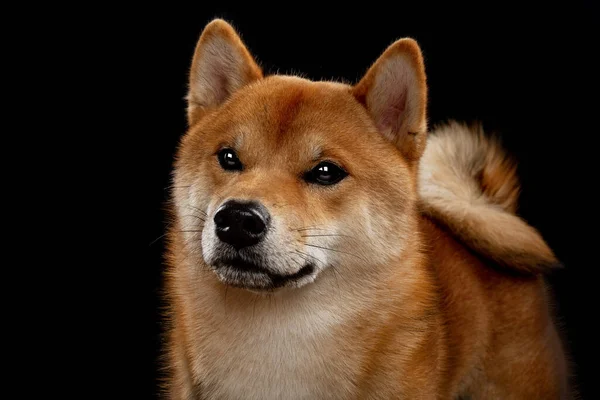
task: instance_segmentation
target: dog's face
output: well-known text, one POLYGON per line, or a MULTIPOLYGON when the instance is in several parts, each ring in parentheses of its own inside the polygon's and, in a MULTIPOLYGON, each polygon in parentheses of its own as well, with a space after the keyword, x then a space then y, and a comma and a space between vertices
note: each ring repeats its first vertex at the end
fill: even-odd
POLYGON ((365 269, 401 255, 404 244, 412 235, 416 187, 416 163, 425 145, 425 79, 419 48, 412 40, 398 41, 389 48, 355 87, 329 82, 313 82, 296 77, 274 76, 265 78, 231 27, 218 19, 207 26, 197 46, 190 77, 189 112, 190 129, 182 141, 175 170, 174 197, 177 215, 187 251, 199 267, 208 266, 222 283, 257 291, 288 287, 300 287, 315 280, 321 272, 365 274, 365 269))

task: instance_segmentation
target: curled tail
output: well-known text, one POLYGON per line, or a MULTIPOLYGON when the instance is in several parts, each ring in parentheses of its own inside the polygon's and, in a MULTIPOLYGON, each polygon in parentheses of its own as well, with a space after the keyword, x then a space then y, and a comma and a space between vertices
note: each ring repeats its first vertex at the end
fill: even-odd
POLYGON ((491 259, 502 266, 523 273, 534 273, 547 272, 561 265, 537 230, 515 214, 520 186, 516 174, 516 165, 505 153, 496 139, 486 136, 480 126, 468 127, 455 121, 434 130, 428 138, 428 143, 420 164, 419 188, 421 208, 423 212, 444 226, 470 248, 481 255, 491 259))

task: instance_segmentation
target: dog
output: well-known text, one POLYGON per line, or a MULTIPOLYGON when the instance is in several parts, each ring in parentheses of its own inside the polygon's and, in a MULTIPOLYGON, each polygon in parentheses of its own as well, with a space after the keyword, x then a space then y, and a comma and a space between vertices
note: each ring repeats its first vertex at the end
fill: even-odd
POLYGON ((169 327, 166 351, 166 397, 176 399, 570 399, 567 355, 553 317, 551 298, 543 276, 562 265, 537 231, 515 214, 519 189, 515 163, 480 126, 451 122, 427 132, 427 85, 422 52, 414 39, 403 38, 390 45, 355 85, 278 75, 265 76, 231 24, 216 18, 205 27, 198 42, 190 69, 187 113, 189 129, 180 142, 174 165, 166 276, 169 327))

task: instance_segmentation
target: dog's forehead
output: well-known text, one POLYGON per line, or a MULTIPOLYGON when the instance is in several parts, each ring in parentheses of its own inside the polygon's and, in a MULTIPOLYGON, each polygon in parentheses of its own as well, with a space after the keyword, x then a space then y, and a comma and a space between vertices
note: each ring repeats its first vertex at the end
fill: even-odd
POLYGON ((350 86, 333 82, 315 82, 296 77, 276 76, 265 79, 251 88, 246 93, 246 99, 253 109, 253 113, 264 123, 268 123, 270 130, 282 135, 303 128, 315 128, 328 125, 338 125, 340 120, 350 121, 357 117, 357 110, 359 106, 350 93, 350 86))

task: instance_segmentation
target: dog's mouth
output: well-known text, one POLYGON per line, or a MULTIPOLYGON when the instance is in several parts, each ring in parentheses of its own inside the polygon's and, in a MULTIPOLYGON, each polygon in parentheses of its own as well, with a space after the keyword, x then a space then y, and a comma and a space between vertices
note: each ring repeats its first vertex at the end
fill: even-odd
POLYGON ((223 283, 232 286, 246 289, 257 290, 271 290, 287 286, 295 286, 301 279, 314 273, 315 269, 314 264, 308 263, 293 274, 278 274, 265 268, 258 264, 244 260, 240 258, 232 258, 228 259, 221 259, 213 264, 213 269, 223 283))

